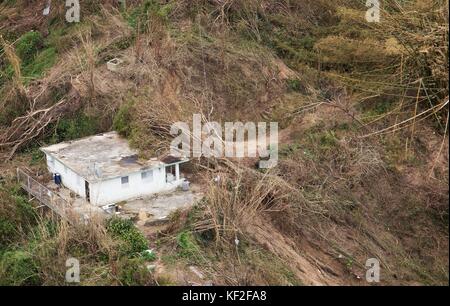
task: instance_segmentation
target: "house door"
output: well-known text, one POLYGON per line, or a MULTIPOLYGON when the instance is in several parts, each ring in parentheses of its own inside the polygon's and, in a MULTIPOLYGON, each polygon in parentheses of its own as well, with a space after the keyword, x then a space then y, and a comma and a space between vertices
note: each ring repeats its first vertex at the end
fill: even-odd
POLYGON ((166 182, 169 183, 173 182, 176 178, 176 172, 175 165, 168 165, 170 166, 166 166, 166 182))
POLYGON ((89 203, 90 201, 90 195, 89 182, 85 181, 85 191, 86 199, 89 203))

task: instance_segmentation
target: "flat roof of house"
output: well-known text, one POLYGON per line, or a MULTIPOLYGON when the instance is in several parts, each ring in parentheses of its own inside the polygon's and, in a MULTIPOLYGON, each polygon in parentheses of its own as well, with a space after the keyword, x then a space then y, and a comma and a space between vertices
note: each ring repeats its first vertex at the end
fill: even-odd
POLYGON ((187 159, 180 159, 169 156, 147 160, 140 160, 138 157, 138 152, 130 147, 128 141, 116 132, 109 132, 101 134, 66 142, 60 143, 46 147, 40 148, 43 152, 53 157, 82 177, 89 181, 105 180, 111 178, 125 176, 129 174, 166 165, 170 159, 170 163, 187 161, 187 159))

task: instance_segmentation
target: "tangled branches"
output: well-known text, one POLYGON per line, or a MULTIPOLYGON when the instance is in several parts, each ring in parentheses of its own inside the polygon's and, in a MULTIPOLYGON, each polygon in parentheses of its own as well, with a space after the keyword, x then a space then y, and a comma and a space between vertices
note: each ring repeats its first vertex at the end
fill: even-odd
POLYGON ((14 119, 10 127, 3 131, 0 135, 0 148, 11 148, 7 158, 10 159, 19 148, 37 136, 41 134, 48 125, 60 119, 62 115, 69 111, 74 111, 80 107, 80 97, 76 90, 72 89, 66 97, 55 104, 41 109, 35 109, 34 106, 24 115, 14 119))

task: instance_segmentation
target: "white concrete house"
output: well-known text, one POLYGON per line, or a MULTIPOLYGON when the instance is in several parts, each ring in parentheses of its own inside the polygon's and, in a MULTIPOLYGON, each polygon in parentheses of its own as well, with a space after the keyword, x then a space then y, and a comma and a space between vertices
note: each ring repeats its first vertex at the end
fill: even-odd
POLYGON ((45 153, 49 171, 54 174, 60 174, 63 185, 92 204, 98 206, 102 206, 157 193, 174 190, 181 185, 184 179, 180 176, 180 164, 188 161, 188 159, 181 159, 170 156, 143 161, 139 160, 136 151, 131 149, 126 139, 122 138, 115 132, 111 132, 40 148, 45 153))

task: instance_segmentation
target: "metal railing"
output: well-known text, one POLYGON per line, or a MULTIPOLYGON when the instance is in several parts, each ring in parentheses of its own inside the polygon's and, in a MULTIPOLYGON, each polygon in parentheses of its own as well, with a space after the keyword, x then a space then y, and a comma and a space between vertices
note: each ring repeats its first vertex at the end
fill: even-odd
POLYGON ((69 202, 56 192, 49 189, 42 184, 37 181, 30 175, 21 169, 17 167, 17 177, 21 187, 36 199, 64 219, 69 220, 69 216, 71 211, 71 206, 69 202))

